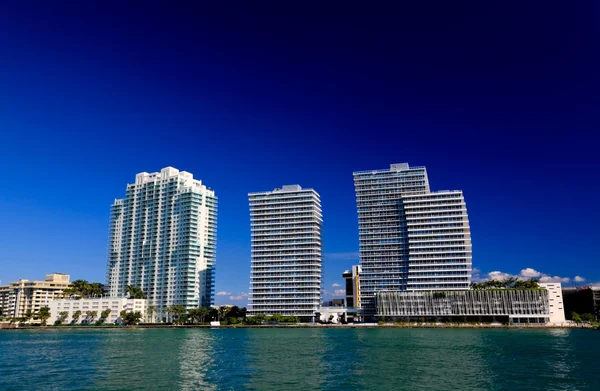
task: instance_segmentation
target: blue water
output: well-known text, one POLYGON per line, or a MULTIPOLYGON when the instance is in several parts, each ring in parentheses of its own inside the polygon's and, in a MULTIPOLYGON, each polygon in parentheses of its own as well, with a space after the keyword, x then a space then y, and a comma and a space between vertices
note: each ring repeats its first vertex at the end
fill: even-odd
POLYGON ((0 331, 0 390, 355 390, 600 390, 600 332, 587 330, 542 329, 536 330, 436 329, 196 329, 60 330, 0 331))

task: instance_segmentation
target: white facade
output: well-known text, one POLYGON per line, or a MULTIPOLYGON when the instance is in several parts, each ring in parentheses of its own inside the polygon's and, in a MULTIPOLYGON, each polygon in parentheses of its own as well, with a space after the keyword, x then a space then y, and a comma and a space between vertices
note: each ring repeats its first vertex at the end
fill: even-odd
POLYGON ((313 317, 320 305, 321 297, 322 255, 321 233, 322 219, 319 194, 312 189, 303 189, 296 184, 267 192, 249 193, 252 239, 251 282, 249 300, 249 314, 254 315, 258 314, 296 316, 306 320, 313 317))
POLYGON ((107 280, 111 297, 121 297, 125 295, 125 287, 129 285, 141 288, 151 303, 157 307, 159 318, 166 318, 166 307, 180 304, 187 308, 208 307, 214 302, 214 270, 216 258, 216 231, 217 199, 213 191, 205 186, 190 173, 167 167, 158 172, 149 174, 145 172, 137 174, 135 183, 127 185, 125 198, 116 200, 112 206, 107 280))
MULTIPOLYGON (((68 288, 70 284, 69 280, 71 276, 61 273, 47 274, 45 280, 41 281, 33 281, 22 279, 5 286, 0 286, 0 311, 3 317, 12 318, 19 318, 24 317, 27 312, 36 313, 43 307, 47 306, 51 300, 62 297, 64 289, 68 288)), ((34 324, 37 321, 31 320, 34 324)))
POLYGON ((377 291, 436 290, 461 290, 468 289, 471 279, 472 260, 470 231, 465 202, 461 191, 450 191, 430 192, 426 167, 411 167, 406 163, 391 165, 390 169, 355 172, 354 177, 359 223, 361 278, 360 277, 361 305, 367 317, 375 314, 375 295, 377 291))
POLYGON ((562 289, 561 283, 539 283, 540 287, 544 288, 548 291, 549 307, 549 314, 550 312, 549 323, 552 324, 561 324, 566 322, 564 306, 563 302, 562 289))
POLYGON ((146 321, 147 304, 147 300, 143 299, 113 298, 108 297, 103 298, 65 299, 59 299, 51 301, 48 306, 50 310, 50 317, 48 321, 48 325, 53 325, 59 318, 63 318, 62 313, 66 313, 62 322, 64 324, 79 324, 94 323, 100 319, 103 311, 110 309, 109 315, 104 321, 104 323, 118 323, 121 311, 134 312, 139 311, 142 315, 142 321, 146 321), (77 319, 73 319, 73 314, 78 311, 82 312, 77 319), (95 316, 88 316, 87 312, 96 312, 95 316))

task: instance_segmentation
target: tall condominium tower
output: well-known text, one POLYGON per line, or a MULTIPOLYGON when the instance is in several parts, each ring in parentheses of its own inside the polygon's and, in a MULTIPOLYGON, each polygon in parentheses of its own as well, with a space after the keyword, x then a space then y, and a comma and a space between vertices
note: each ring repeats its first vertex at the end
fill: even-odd
POLYGON ((407 163, 391 165, 389 170, 362 171, 354 173, 359 222, 360 258, 362 273, 360 277, 361 303, 366 317, 374 313, 374 297, 376 291, 385 290, 397 291, 414 290, 453 290, 468 289, 471 279, 472 262, 470 229, 465 202, 461 191, 447 191, 431 192, 425 167, 410 167, 407 163))
POLYGON ((208 189, 190 173, 167 167, 156 173, 138 173, 134 184, 127 185, 125 198, 115 200, 111 208, 111 221, 107 278, 110 295, 123 296, 127 285, 141 287, 151 303, 156 306, 159 317, 164 317, 166 308, 173 305, 180 305, 190 308, 213 305, 214 292, 214 268, 216 257, 216 231, 217 199, 213 190, 208 189))
POLYGON ((298 185, 289 185, 272 191, 249 194, 252 241, 251 282, 249 301, 249 314, 257 314, 298 316, 304 321, 312 319, 321 302, 322 251, 321 234, 322 218, 319 194, 312 189, 303 189, 298 185))

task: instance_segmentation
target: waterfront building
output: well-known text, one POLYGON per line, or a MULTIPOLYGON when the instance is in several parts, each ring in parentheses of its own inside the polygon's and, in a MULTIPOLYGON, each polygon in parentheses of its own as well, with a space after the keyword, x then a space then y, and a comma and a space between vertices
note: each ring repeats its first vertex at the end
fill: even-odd
POLYGON ((366 318, 375 314, 375 296, 377 291, 418 291, 441 290, 463 290, 468 288, 471 281, 472 257, 470 228, 463 194, 461 190, 431 192, 426 167, 411 167, 406 163, 390 165, 390 169, 353 172, 359 221, 360 263, 362 270, 360 278, 360 302, 366 318))
POLYGON ((382 319, 405 320, 410 321, 447 319, 452 320, 468 320, 477 321, 484 318, 488 320, 507 321, 513 324, 529 323, 538 324, 561 324, 565 322, 563 302, 560 283, 540 283, 540 289, 511 289, 428 291, 380 291, 376 292, 377 300, 377 311, 376 316, 382 319))
POLYGON ((111 220, 107 274, 107 283, 110 296, 121 297, 125 295, 125 286, 141 287, 152 305, 156 306, 160 319, 167 319, 166 308, 173 305, 181 305, 187 308, 208 307, 213 304, 216 253, 217 201, 214 191, 208 188, 190 173, 166 166, 160 172, 150 173, 143 172, 136 175, 135 183, 127 185, 125 198, 115 200, 111 208, 111 220))
POLYGON ((59 319, 61 324, 91 324, 99 320, 103 311, 110 310, 108 317, 104 319, 104 323, 117 323, 121 320, 120 311, 133 312, 139 311, 142 316, 142 321, 153 322, 153 320, 146 319, 147 309, 147 299, 136 299, 121 297, 96 297, 98 298, 64 299, 60 299, 52 300, 48 306, 50 310, 50 317, 48 320, 48 325, 54 325, 59 319), (76 319, 72 316, 79 311, 79 315, 76 319))
POLYGON ((589 286, 583 286, 581 287, 568 287, 562 288, 562 293, 564 297, 565 312, 568 319, 572 319, 572 314, 576 313, 580 315, 585 314, 592 314, 597 320, 600 319, 600 287, 589 286))
POLYGON ((350 270, 343 271, 342 277, 345 279, 345 286, 346 302, 348 321, 352 322, 360 320, 361 316, 360 291, 360 276, 362 271, 360 265, 353 265, 350 270))
POLYGON ((22 318, 29 312, 32 314, 37 312, 43 307, 48 305, 50 301, 63 296, 63 290, 69 287, 70 275, 59 273, 47 274, 44 281, 37 280, 31 281, 24 279, 0 287, 0 309, 3 317, 10 318, 22 318))
POLYGON ((249 315, 263 314, 268 315, 278 314, 288 316, 298 316, 302 322, 312 320, 321 303, 322 257, 322 245, 321 238, 322 216, 319 193, 312 189, 303 189, 298 185, 289 185, 272 191, 249 194, 252 246, 250 291, 248 305, 249 315))

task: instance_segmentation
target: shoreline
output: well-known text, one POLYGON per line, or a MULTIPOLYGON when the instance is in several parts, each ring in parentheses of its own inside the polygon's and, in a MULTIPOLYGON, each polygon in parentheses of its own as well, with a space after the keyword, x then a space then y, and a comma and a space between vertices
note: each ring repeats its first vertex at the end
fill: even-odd
POLYGON ((173 325, 151 324, 141 324, 143 325, 124 326, 116 325, 94 326, 44 326, 0 327, 0 331, 9 330, 13 331, 22 330, 101 330, 113 330, 118 329, 122 330, 143 329, 360 329, 428 329, 577 329, 600 330, 592 325, 579 326, 557 325, 513 325, 471 324, 458 325, 454 324, 353 324, 346 325, 322 324, 273 325, 223 325, 219 326, 203 325, 173 325))

